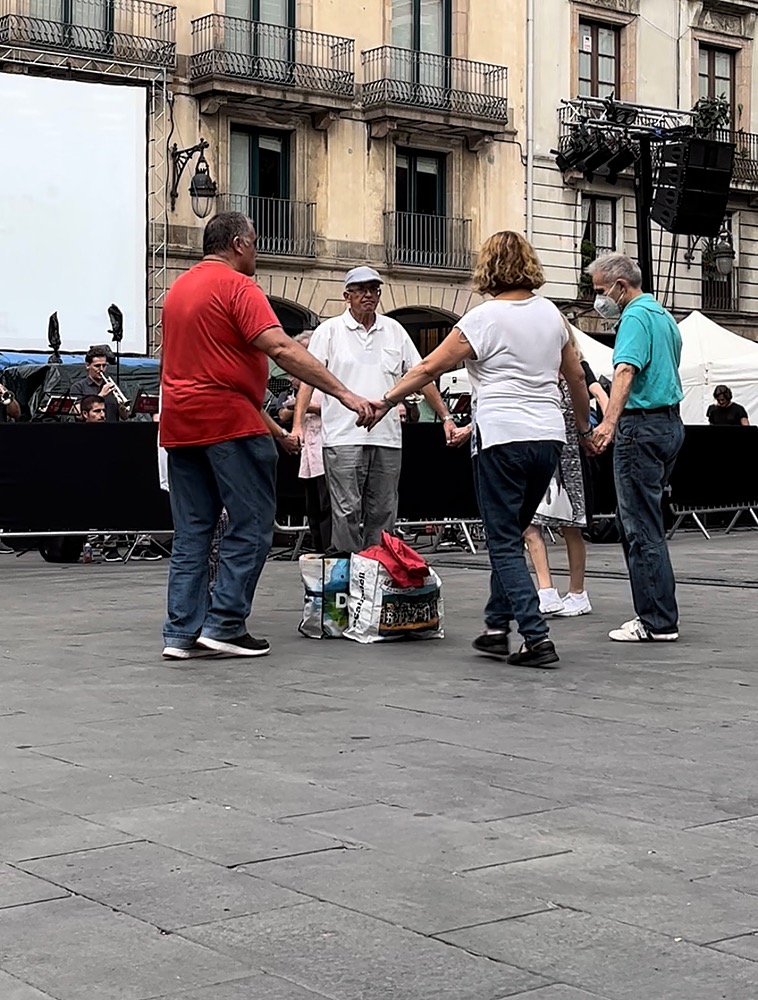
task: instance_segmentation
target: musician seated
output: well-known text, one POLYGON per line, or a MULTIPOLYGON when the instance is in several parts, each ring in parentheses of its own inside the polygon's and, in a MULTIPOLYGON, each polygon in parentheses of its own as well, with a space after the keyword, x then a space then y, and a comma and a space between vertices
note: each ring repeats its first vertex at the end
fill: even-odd
POLYGON ((0 423, 20 420, 21 410, 18 402, 14 394, 0 382, 0 423))
POLYGON ((72 397, 84 397, 90 395, 99 395, 105 403, 105 418, 107 422, 115 422, 121 419, 128 419, 129 409, 127 405, 119 405, 114 394, 115 384, 108 377, 108 356, 107 349, 103 347, 93 347, 86 353, 85 362, 86 376, 76 381, 70 386, 69 393, 72 397))
POLYGON ((80 410, 84 423, 97 423, 106 421, 106 406, 105 401, 100 395, 87 395, 82 398, 80 404, 80 410))

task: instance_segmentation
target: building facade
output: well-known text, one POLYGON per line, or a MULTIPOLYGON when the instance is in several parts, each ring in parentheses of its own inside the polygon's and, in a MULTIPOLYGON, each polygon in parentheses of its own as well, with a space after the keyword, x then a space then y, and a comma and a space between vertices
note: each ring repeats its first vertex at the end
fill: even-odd
POLYGON ((732 273, 723 277, 713 265, 714 241, 672 236, 653 224, 653 253, 656 291, 679 318, 697 308, 736 332, 758 340, 758 134, 758 60, 755 49, 757 3, 752 0, 540 0, 536 5, 536 35, 541 39, 551 38, 550 55, 539 58, 536 92, 533 218, 527 219, 550 279, 546 292, 562 304, 580 326, 594 333, 603 328, 591 315, 591 290, 582 270, 595 255, 612 250, 637 255, 637 232, 632 170, 627 166, 616 175, 557 165, 555 153, 590 132, 622 147, 635 126, 671 129, 694 123, 693 108, 699 98, 722 99, 727 112, 712 137, 736 143, 736 159, 724 224, 735 253, 732 273), (609 97, 630 107, 608 112, 609 97))
POLYGON ((623 103, 634 126, 674 127, 689 124, 698 97, 723 98, 729 114, 717 134, 737 144, 737 161, 724 223, 736 255, 730 276, 719 275, 713 265, 713 242, 673 237, 654 226, 657 292, 678 315, 699 308, 736 331, 758 340, 758 61, 753 49, 758 1, 742 0, 179 0, 176 5, 139 0, 0 0, 0 70, 135 84, 147 88, 148 122, 150 348, 159 349, 161 301, 173 278, 200 257, 203 222, 189 191, 200 162, 218 186, 211 210, 237 209, 251 216, 259 233, 259 280, 288 332, 295 333, 342 310, 342 276, 357 263, 372 263, 384 276, 383 309, 403 321, 425 353, 478 298, 469 290, 472 260, 483 238, 504 227, 525 230, 539 250, 548 276, 547 290, 583 328, 598 331, 583 270, 594 255, 611 249, 637 254, 634 192, 629 164, 591 176, 555 158, 590 126, 623 146, 624 124, 609 122, 608 97, 623 103))

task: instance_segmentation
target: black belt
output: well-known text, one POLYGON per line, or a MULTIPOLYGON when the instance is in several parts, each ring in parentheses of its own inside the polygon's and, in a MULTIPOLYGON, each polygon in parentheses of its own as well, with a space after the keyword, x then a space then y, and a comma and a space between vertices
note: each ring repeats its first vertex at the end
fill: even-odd
POLYGON ((627 408, 622 412, 622 416, 633 415, 674 414, 679 414, 680 408, 679 403, 674 405, 651 408, 627 408))

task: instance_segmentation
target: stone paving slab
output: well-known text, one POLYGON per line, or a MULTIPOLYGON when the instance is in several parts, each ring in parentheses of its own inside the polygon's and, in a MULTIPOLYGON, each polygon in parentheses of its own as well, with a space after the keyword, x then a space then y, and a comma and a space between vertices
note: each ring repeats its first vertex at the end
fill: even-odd
POLYGON ((492 962, 365 915, 323 903, 314 903, 281 911, 209 924, 182 932, 191 939, 240 960, 250 961, 267 971, 278 974, 336 1000, 388 1000, 495 1000, 545 984, 546 979, 499 961, 492 962))
POLYGON ((17 978, 12 976, 0 970, 0 996, 5 1000, 51 1000, 51 994, 42 992, 17 978))
POLYGON ((340 841, 287 824, 278 823, 227 807, 190 800, 145 807, 116 813, 94 814, 91 818, 104 825, 131 834, 133 839, 148 839, 169 847, 230 867, 285 856, 338 848, 340 841))
POLYGON ((4 970, 60 1000, 141 1000, 172 991, 239 978, 256 970, 252 962, 223 955, 173 934, 167 935, 145 923, 84 899, 71 898, 0 911, 1 962, 4 970))
POLYGON ((723 997, 729 1000, 754 1000, 758 983, 758 966, 752 962, 591 914, 560 909, 531 916, 442 935, 445 941, 496 960, 528 968, 545 977, 596 992, 613 1000, 639 1000, 644 997, 672 1000, 712 1000, 723 997))
MULTIPOLYGON (((294 824, 346 841, 377 848, 412 862, 436 866, 451 872, 462 872, 472 869, 524 861, 545 854, 554 854, 557 850, 552 846, 541 848, 532 840, 493 831, 490 824, 475 824, 436 814, 376 803, 369 806, 324 813, 293 819, 294 824)), ((497 798, 497 790, 493 789, 493 797, 497 798)))
POLYGON ((46 807, 50 807, 82 817, 97 811, 131 808, 168 802, 187 798, 186 794, 171 791, 156 785, 152 786, 116 776, 108 776, 88 768, 69 766, 67 771, 57 773, 54 779, 23 785, 15 785, 12 790, 14 797, 46 807))
POLYGON ((69 896, 67 891, 34 876, 6 865, 0 865, 0 909, 69 896))
MULTIPOLYGON (((307 990, 278 976, 264 973, 232 983, 224 983, 195 990, 183 991, 178 994, 165 994, 158 998, 151 998, 151 1000, 333 1000, 329 995, 307 990)), ((580 997, 573 998, 567 997, 566 1000, 584 1000, 580 997)), ((563 1000, 559 997, 555 1000, 563 1000)))
POLYGON ((125 846, 86 851, 24 864, 23 869, 56 885, 166 930, 307 902, 308 898, 270 883, 155 844, 138 843, 125 846))
POLYGON ((23 860, 65 853, 77 850, 129 842, 135 838, 126 833, 49 808, 23 801, 4 793, 0 798, 0 860, 19 862, 23 860))
POLYGON ((281 886, 379 918, 401 927, 429 935, 456 928, 536 912, 549 907, 545 902, 526 892, 513 891, 505 893, 498 887, 426 866, 410 863, 399 858, 364 849, 333 851, 247 866, 244 870, 281 886))

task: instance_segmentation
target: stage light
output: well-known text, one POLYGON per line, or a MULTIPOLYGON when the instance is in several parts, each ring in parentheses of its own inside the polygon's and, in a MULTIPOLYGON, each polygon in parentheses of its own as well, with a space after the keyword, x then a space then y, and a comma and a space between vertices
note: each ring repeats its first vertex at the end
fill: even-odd
POLYGON ((629 126, 635 123, 638 116, 638 109, 633 105, 615 102, 612 97, 604 102, 606 120, 610 123, 618 125, 629 126))
POLYGON ((626 169, 634 165, 639 157, 639 151, 632 144, 621 146, 616 154, 607 162, 608 178, 609 184, 616 184, 620 173, 626 169))
POLYGON ((596 174, 605 168, 608 163, 616 154, 616 150, 602 139, 595 142, 594 147, 589 151, 587 156, 578 164, 577 169, 581 170, 585 175, 588 181, 591 182, 596 174))
POLYGON ((172 167, 172 184, 170 192, 171 211, 175 210, 179 189, 179 184, 184 170, 195 154, 199 154, 195 173, 190 183, 190 192, 193 211, 198 218, 205 218, 211 212, 217 192, 217 186, 210 176, 209 164, 205 158, 204 152, 209 146, 208 142, 203 139, 194 146, 180 151, 175 143, 171 149, 172 167))

